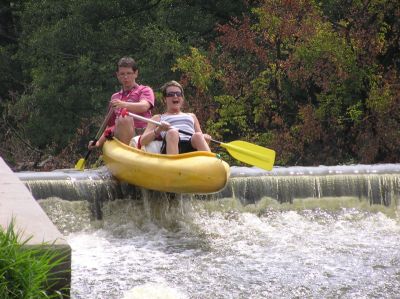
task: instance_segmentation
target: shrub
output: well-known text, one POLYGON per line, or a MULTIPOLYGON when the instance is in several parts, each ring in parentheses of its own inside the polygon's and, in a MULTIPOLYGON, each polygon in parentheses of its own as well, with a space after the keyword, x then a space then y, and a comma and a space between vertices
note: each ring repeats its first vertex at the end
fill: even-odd
POLYGON ((63 298, 62 294, 58 291, 54 292, 49 291, 54 284, 56 280, 51 270, 62 263, 64 259, 59 253, 53 251, 49 245, 45 243, 37 246, 28 245, 29 238, 21 241, 21 231, 15 231, 14 219, 10 224, 6 230, 0 227, 0 298, 4 299, 63 298))

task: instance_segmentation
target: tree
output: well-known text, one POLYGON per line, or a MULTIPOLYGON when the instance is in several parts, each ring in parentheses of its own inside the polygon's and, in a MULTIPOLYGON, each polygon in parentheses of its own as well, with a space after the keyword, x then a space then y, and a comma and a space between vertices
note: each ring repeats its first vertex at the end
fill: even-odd
MULTIPOLYGON (((344 7, 340 1, 317 1, 265 0, 256 2, 242 18, 234 18, 230 23, 218 27, 219 37, 210 46, 208 60, 217 75, 207 95, 217 103, 218 108, 207 128, 225 140, 243 138, 274 149, 278 152, 278 163, 283 165, 300 163, 305 165, 334 164, 349 162, 365 162, 396 161, 399 151, 393 146, 389 146, 388 138, 379 138, 376 134, 390 135, 395 145, 399 142, 399 130, 398 90, 395 83, 399 78, 397 72, 398 59, 392 54, 398 52, 398 38, 398 19, 392 17, 399 13, 399 5, 393 1, 358 1, 344 7), (391 132, 382 132, 385 126, 391 132), (373 147, 367 146, 375 142, 379 143, 373 147), (375 107, 381 107, 378 114, 375 107)), ((195 81, 191 79, 190 84, 201 89, 195 81)))
POLYGON ((65 149, 73 150, 85 148, 91 132, 96 130, 104 114, 110 94, 119 88, 117 81, 114 76, 116 62, 121 57, 127 55, 133 56, 139 62, 140 72, 139 82, 153 86, 156 91, 165 82, 175 77, 171 69, 176 58, 184 54, 191 44, 206 45, 215 34, 213 30, 216 22, 224 22, 232 15, 239 14, 243 6, 241 2, 236 4, 226 0, 212 1, 190 1, 184 2, 172 0, 134 1, 121 0, 105 1, 106 0, 62 1, 29 0, 8 2, 5 6, 7 10, 0 11, 5 18, 0 22, 1 26, 10 24, 10 17, 14 20, 15 37, 13 41, 5 40, 6 50, 0 53, 7 64, 1 64, 0 71, 8 75, 12 69, 21 76, 11 84, 2 85, 1 95, 12 94, 4 105, 2 126, 7 122, 14 133, 3 136, 5 147, 1 149, 3 153, 7 151, 17 160, 29 155, 34 150, 40 157, 29 157, 34 160, 48 154, 57 155, 65 153, 65 149))

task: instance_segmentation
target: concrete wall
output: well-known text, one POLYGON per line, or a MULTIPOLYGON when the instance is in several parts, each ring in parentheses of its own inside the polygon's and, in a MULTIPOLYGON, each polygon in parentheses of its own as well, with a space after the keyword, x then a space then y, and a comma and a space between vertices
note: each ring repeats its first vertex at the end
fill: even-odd
MULTIPOLYGON (((71 249, 64 237, 58 230, 39 205, 25 186, 11 170, 0 156, 0 224, 5 230, 14 218, 16 229, 22 233, 22 240, 26 240, 27 238, 31 237, 27 244, 29 246, 39 246, 45 243, 53 250, 65 256, 65 261, 58 269, 54 269, 55 272, 61 270, 66 270, 59 274, 59 278, 53 289, 58 290, 65 288, 70 288, 71 278, 71 249)), ((67 296, 69 292, 64 292, 67 296)))

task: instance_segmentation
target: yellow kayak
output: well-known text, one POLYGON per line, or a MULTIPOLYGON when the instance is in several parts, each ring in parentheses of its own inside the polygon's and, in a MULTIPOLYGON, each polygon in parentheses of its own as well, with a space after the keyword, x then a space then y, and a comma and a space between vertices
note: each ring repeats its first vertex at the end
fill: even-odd
POLYGON ((142 151, 124 144, 114 138, 105 142, 103 146, 103 159, 111 173, 119 180, 134 185, 148 189, 166 192, 181 193, 193 193, 204 194, 217 192, 225 187, 230 174, 230 169, 228 164, 224 161, 218 158, 215 153, 199 151, 175 155, 156 154, 142 151))

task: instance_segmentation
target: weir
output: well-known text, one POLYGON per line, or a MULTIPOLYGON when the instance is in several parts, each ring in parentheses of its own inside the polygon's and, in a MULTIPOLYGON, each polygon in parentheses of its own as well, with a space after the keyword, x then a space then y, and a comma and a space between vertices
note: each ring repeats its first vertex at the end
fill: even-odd
POLYGON ((122 298, 128 290, 134 294, 157 289, 164 295, 166 288, 185 293, 186 298, 227 298, 274 297, 278 298, 307 297, 353 297, 399 298, 398 247, 400 238, 398 225, 400 185, 400 164, 300 167, 276 167, 270 172, 244 167, 231 167, 231 177, 226 187, 218 193, 207 195, 177 195, 145 190, 116 181, 105 168, 81 171, 64 169, 50 172, 21 172, 17 174, 52 221, 65 235, 74 253, 72 262, 73 268, 71 298, 122 298))
MULTIPOLYGON (((231 177, 225 188, 218 193, 205 195, 181 195, 185 196, 211 200, 223 198, 237 198, 243 205, 255 203, 265 197, 273 199, 281 203, 293 203, 295 199, 312 198, 317 199, 333 197, 355 197, 373 204, 399 207, 400 187, 400 164, 378 164, 376 165, 326 166, 312 167, 275 167, 273 171, 269 172, 255 168, 239 167, 231 167, 231 177)), ((88 200, 96 217, 101 219, 101 207, 103 202, 121 198, 130 199, 140 199, 148 195, 149 191, 116 181, 108 172, 105 166, 94 170, 77 171, 73 170, 58 170, 50 172, 21 172, 16 175, 28 187, 35 199, 44 199, 50 197, 58 197, 68 201, 83 200, 88 200)), ((160 197, 161 193, 157 192, 150 192, 154 196, 160 197)))

